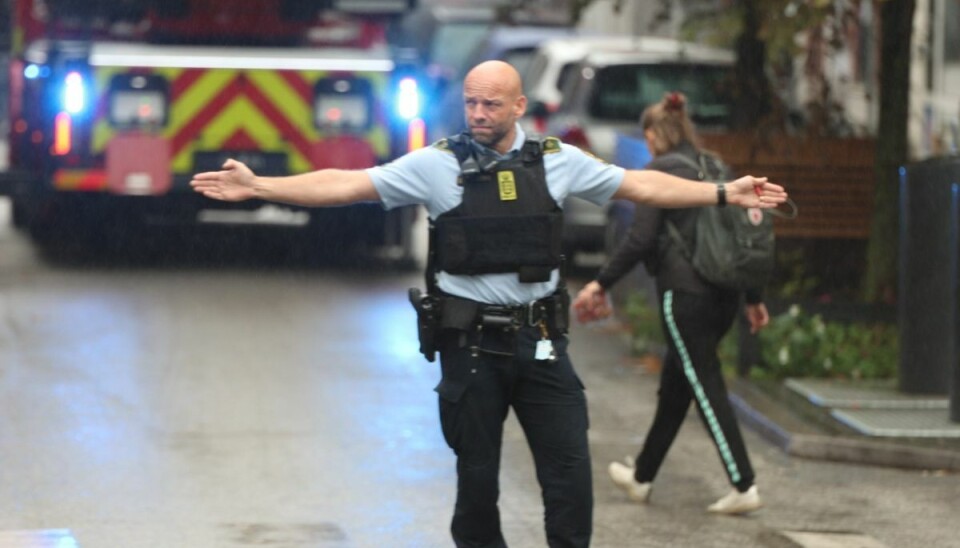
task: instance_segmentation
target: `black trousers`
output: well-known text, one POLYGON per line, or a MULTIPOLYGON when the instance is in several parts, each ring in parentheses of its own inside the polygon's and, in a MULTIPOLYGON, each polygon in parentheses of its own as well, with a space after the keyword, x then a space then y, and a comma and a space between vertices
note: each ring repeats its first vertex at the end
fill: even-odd
POLYGON ((451 530, 456 547, 505 547, 498 510, 500 457, 504 422, 511 407, 524 432, 533 456, 545 511, 545 526, 548 545, 552 547, 585 547, 589 545, 592 529, 592 491, 591 468, 587 437, 588 417, 583 387, 566 352, 567 339, 561 335, 552 340, 557 354, 554 361, 533 359, 533 350, 540 336, 538 328, 523 328, 517 332, 484 331, 479 342, 475 334, 447 330, 442 334, 440 344, 442 379, 438 386, 440 419, 444 438, 457 456, 458 489, 451 530), (471 349, 478 342, 482 350, 471 349))
POLYGON ((636 462, 636 480, 647 483, 654 479, 687 414, 691 401, 696 403, 698 412, 716 447, 731 484, 741 491, 748 489, 754 482, 754 474, 735 415, 729 400, 717 353, 717 346, 732 324, 738 311, 739 301, 734 295, 722 296, 666 291, 661 297, 661 316, 667 343, 667 353, 661 376, 658 404, 654 420, 636 462))

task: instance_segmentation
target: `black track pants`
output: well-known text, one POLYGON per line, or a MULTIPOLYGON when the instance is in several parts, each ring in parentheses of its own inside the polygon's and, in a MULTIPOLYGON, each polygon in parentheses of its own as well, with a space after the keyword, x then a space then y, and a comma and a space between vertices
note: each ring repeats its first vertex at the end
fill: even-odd
MULTIPOLYGON (((533 456, 545 511, 546 535, 549 547, 589 547, 592 528, 592 491, 591 468, 587 438, 588 418, 583 387, 566 354, 566 338, 553 340, 559 354, 555 362, 524 359, 481 352, 474 357, 468 345, 460 348, 456 335, 447 334, 441 342, 441 363, 443 378, 438 388, 441 425, 445 439, 457 456, 458 489, 451 531, 457 547, 506 547, 500 526, 498 481, 504 419, 511 407, 524 431, 533 456)), ((511 352, 524 344, 515 345, 513 335, 485 335, 483 346, 490 350, 511 352)), ((518 336, 532 342, 540 336, 537 328, 523 329, 518 336)))
POLYGON ((649 482, 654 479, 685 417, 691 401, 695 403, 701 418, 718 451, 722 464, 731 484, 743 492, 753 484, 754 475, 734 412, 730 404, 717 353, 718 343, 731 326, 740 303, 735 299, 718 299, 712 296, 672 291, 666 291, 661 298, 661 315, 668 348, 661 376, 658 404, 654 420, 637 460, 636 479, 641 482, 649 482))

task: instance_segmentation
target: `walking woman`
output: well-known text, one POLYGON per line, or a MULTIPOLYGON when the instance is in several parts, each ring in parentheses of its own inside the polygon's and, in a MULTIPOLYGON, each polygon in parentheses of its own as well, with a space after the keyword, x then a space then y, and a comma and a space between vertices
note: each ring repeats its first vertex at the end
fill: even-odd
MULTIPOLYGON (((711 513, 742 514, 759 508, 761 504, 748 454, 728 396, 717 352, 718 343, 732 326, 740 306, 741 293, 715 286, 702 279, 669 235, 667 221, 676 227, 686 243, 694 241, 696 209, 661 209, 638 205, 630 231, 595 278, 578 293, 573 305, 582 322, 610 315, 605 292, 641 261, 655 278, 667 351, 661 375, 657 410, 650 430, 635 462, 612 462, 608 469, 611 479, 633 500, 643 503, 650 498, 651 485, 693 401, 714 443, 733 490, 707 508, 711 513)), ((674 92, 646 109, 641 118, 643 134, 653 159, 647 167, 691 179, 707 178, 697 171, 723 169, 723 164, 701 149, 682 94, 674 92)), ((759 288, 745 292, 746 314, 753 333, 768 324, 769 316, 759 288)))

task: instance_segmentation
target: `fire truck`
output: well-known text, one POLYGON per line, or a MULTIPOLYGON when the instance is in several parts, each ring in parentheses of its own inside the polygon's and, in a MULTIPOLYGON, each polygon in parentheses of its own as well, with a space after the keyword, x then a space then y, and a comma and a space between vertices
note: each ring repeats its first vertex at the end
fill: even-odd
POLYGON ((282 175, 326 168, 357 169, 385 162, 424 145, 423 102, 415 65, 405 63, 390 45, 391 27, 414 5, 414 0, 163 0, 13 0, 9 97, 9 171, 4 175, 13 205, 13 221, 41 242, 83 238, 106 239, 119 237, 140 226, 242 225, 295 226, 316 236, 318 243, 334 241, 404 259, 411 255, 411 226, 418 211, 410 208, 387 212, 375 203, 320 209, 301 209, 259 202, 221 203, 196 195, 188 185, 193 173, 219 169, 227 158, 239 159, 261 175, 282 175))

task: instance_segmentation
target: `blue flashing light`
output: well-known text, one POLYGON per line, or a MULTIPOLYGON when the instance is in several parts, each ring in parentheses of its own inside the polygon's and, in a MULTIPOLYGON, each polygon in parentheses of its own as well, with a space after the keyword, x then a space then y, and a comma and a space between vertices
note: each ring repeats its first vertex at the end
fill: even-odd
POLYGON ((86 99, 83 76, 79 73, 74 71, 67 74, 65 81, 64 96, 64 109, 71 114, 78 114, 85 109, 86 99))
POLYGON ((421 105, 421 101, 419 89, 416 79, 409 77, 401 79, 398 86, 397 104, 397 112, 404 120, 411 120, 415 118, 419 115, 421 105))
POLYGON ((35 79, 41 76, 41 69, 38 65, 34 64, 28 64, 24 69, 24 77, 28 79, 35 79))

